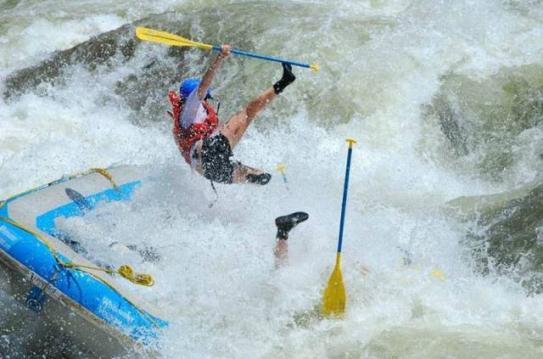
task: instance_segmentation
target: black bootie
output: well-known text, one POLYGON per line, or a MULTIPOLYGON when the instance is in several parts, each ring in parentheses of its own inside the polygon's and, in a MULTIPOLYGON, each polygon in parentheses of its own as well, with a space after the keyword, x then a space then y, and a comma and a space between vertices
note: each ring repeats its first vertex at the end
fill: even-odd
POLYGON ((290 230, 300 223, 308 219, 309 215, 304 212, 295 212, 288 215, 278 217, 274 220, 277 227, 277 238, 283 240, 288 239, 288 234, 290 230))
POLYGON ((286 63, 282 63, 283 69, 283 74, 282 78, 273 85, 274 91, 277 95, 278 94, 282 93, 285 88, 293 82, 294 82, 296 78, 294 74, 292 72, 292 67, 291 65, 286 63))

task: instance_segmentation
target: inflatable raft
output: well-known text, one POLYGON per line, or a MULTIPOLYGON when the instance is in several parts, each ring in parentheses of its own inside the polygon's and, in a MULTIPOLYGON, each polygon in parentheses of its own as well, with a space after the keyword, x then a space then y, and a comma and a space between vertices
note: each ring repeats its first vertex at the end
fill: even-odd
POLYGON ((162 328, 167 327, 167 322, 159 318, 155 309, 134 297, 134 291, 128 292, 120 282, 127 279, 137 284, 152 285, 152 278, 147 275, 136 274, 128 265, 117 269, 98 265, 85 258, 77 248, 73 239, 68 242, 56 227, 56 219, 83 215, 101 203, 116 201, 128 201, 142 182, 142 171, 134 167, 117 167, 112 169, 93 169, 81 174, 64 178, 12 197, 0 202, 0 260, 9 276, 10 292, 14 297, 47 321, 56 326, 76 344, 88 349, 90 354, 109 357, 135 350, 151 351, 162 328))

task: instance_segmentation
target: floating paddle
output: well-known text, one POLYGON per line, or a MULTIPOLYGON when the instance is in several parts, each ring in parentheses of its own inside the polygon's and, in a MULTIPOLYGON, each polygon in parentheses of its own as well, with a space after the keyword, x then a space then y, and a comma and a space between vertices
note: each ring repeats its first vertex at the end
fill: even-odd
POLYGON ((347 159, 342 205, 341 212, 339 235, 335 267, 330 277, 324 293, 321 305, 321 315, 328 317, 339 317, 344 314, 346 305, 346 293, 343 281, 340 261, 341 257, 342 241, 346 207, 350 168, 352 152, 352 145, 357 142, 352 139, 346 139, 349 145, 347 159))
POLYGON ((288 182, 286 177, 285 170, 286 166, 283 164, 281 163, 277 165, 277 171, 281 173, 283 181, 287 190, 289 191, 289 189, 288 182))
MULTIPOLYGON (((136 27, 136 37, 141 40, 175 46, 185 46, 196 47, 206 50, 222 51, 220 46, 201 43, 190 40, 177 35, 162 31, 141 27, 136 27)), ((231 53, 238 55, 250 57, 265 60, 289 64, 310 69, 314 71, 319 71, 319 66, 315 64, 307 64, 294 61, 290 61, 277 58, 244 51, 237 49, 231 49, 231 53)))

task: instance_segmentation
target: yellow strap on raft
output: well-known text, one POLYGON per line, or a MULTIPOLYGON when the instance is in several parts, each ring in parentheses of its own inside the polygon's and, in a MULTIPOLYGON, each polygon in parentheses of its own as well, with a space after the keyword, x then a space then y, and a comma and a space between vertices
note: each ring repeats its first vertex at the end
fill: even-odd
MULTIPOLYGON (((65 263, 61 261, 56 251, 48 240, 39 233, 9 218, 0 216, 0 220, 7 222, 33 235, 45 244, 58 264, 65 268, 80 269, 90 269, 104 272, 112 274, 116 273, 135 284, 147 286, 151 286, 154 284, 154 280, 151 275, 142 273, 135 273, 131 267, 127 265, 123 265, 116 270, 100 268, 73 263, 65 263)), ((66 177, 64 179, 69 179, 77 177, 84 174, 93 173, 98 173, 107 179, 116 190, 118 187, 114 180, 112 175, 104 168, 92 168, 87 171, 66 177)), ((0 201, 0 208, 5 205, 6 201, 0 201)), ((31 192, 31 190, 26 192, 31 192)))
POLYGON ((117 269, 99 268, 101 267, 90 266, 79 264, 72 262, 61 264, 65 268, 80 270, 85 269, 100 271, 111 274, 118 274, 131 282, 136 284, 150 287, 154 285, 154 280, 152 276, 148 274, 142 273, 137 273, 128 265, 122 265, 117 269))
POLYGON ((6 217, 0 216, 0 220, 11 224, 14 226, 31 234, 38 238, 49 250, 53 256, 57 263, 62 264, 62 263, 55 250, 47 239, 32 229, 25 226, 17 222, 10 218, 6 217))
POLYGON ((91 168, 89 170, 70 175, 61 177, 61 179, 50 182, 47 184, 42 186, 38 186, 12 196, 10 196, 5 200, 0 202, 0 208, 4 206, 8 201, 14 198, 22 196, 26 194, 34 192, 40 189, 45 188, 51 185, 59 183, 79 177, 87 174, 94 173, 98 173, 104 177, 110 182, 114 189, 118 190, 118 186, 113 179, 113 177, 106 169, 102 168, 91 168))
POLYGON ((117 189, 118 187, 114 180, 113 181, 113 177, 106 169, 102 168, 92 168, 88 171, 98 173, 108 179, 114 188, 117 189))
POLYGON ((149 286, 154 286, 154 280, 152 276, 148 274, 142 273, 138 273, 134 272, 130 266, 126 265, 122 265, 118 270, 118 273, 126 279, 132 282, 140 285, 149 286))
POLYGON ((110 269, 84 265, 71 262, 63 262, 58 255, 57 252, 51 244, 48 239, 36 231, 21 224, 7 217, 0 216, 0 220, 7 222, 33 235, 41 241, 48 249, 58 264, 64 268, 71 269, 76 269, 84 271, 92 275, 92 274, 83 269, 87 269, 104 272, 112 274, 116 273, 135 284, 147 286, 151 286, 154 284, 154 280, 151 275, 142 273, 135 273, 131 267, 127 265, 123 265, 117 269, 110 269))
MULTIPOLYGON (((118 270, 114 270, 88 266, 74 263, 66 263, 61 260, 53 246, 46 237, 34 230, 7 217, 0 216, 0 220, 11 224, 18 228, 23 230, 33 235, 41 241, 46 246, 57 263, 63 268, 80 270, 92 276, 103 283, 116 292, 122 295, 114 286, 104 279, 84 269, 98 270, 108 273, 117 273, 133 283, 146 286, 151 286, 155 283, 152 275, 140 273, 135 273, 131 267, 127 265, 122 265, 118 270)), ((100 168, 91 168, 90 170, 77 174, 66 177, 63 179, 72 179, 88 173, 96 172, 107 178, 115 189, 119 188, 114 181, 112 176, 106 169, 100 168)), ((155 326, 160 327, 155 318, 124 296, 125 300, 133 305, 136 309, 150 320, 155 326)), ((22 193, 17 196, 34 191, 42 187, 38 187, 22 193)), ((7 201, 0 201, 0 208, 4 206, 7 202, 7 201)), ((53 183, 52 181, 49 185, 53 183)))
POLYGON ((153 316, 152 316, 133 302, 124 296, 110 283, 106 280, 84 269, 89 269, 101 271, 108 273, 117 273, 133 283, 141 285, 150 286, 154 285, 154 280, 151 275, 146 274, 134 273, 131 267, 124 265, 117 270, 106 269, 102 268, 94 267, 73 263, 66 263, 61 260, 56 251, 49 241, 39 233, 7 217, 0 216, 0 220, 11 224, 33 235, 41 241, 49 250, 51 254, 60 267, 67 269, 73 269, 82 271, 90 275, 121 295, 128 302, 133 305, 136 309, 150 320, 156 327, 160 327, 153 316))

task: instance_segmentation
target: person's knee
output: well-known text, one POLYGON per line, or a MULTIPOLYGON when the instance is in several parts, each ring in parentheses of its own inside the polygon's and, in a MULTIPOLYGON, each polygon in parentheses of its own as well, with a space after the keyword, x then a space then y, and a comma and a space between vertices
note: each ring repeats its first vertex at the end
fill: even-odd
POLYGON ((231 117, 221 128, 220 131, 226 135, 227 134, 231 136, 237 136, 240 132, 244 132, 248 125, 250 121, 246 111, 244 110, 231 117))
POLYGON ((227 121, 226 126, 233 127, 239 127, 244 125, 247 123, 249 116, 247 111, 247 107, 234 115, 227 121))

